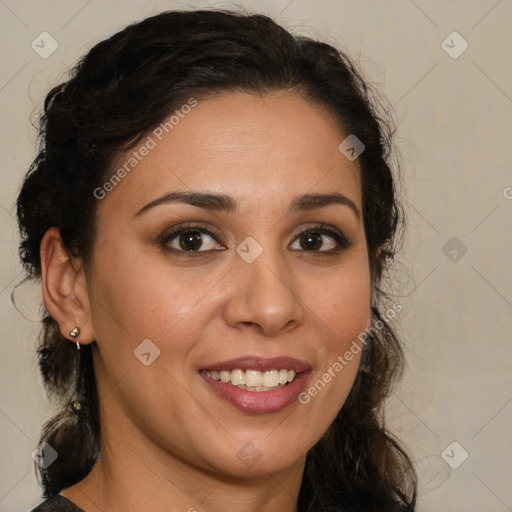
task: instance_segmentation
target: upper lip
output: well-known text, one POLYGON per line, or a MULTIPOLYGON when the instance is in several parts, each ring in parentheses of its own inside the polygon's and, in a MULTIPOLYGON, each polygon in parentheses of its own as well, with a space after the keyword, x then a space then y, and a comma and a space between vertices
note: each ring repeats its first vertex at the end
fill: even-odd
POLYGON ((202 370, 219 371, 225 370, 229 371, 237 369, 243 370, 252 369, 263 371, 281 369, 293 370, 298 373, 308 371, 312 368, 307 363, 294 358, 283 356, 270 358, 255 356, 246 356, 238 358, 211 364, 200 369, 202 370))

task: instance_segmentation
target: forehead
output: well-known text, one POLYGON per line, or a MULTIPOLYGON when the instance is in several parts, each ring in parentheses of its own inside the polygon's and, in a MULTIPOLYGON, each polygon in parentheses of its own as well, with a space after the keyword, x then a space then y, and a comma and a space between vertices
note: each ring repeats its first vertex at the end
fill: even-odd
POLYGON ((338 148, 348 134, 343 131, 334 115, 324 106, 310 103, 297 93, 281 91, 263 96, 258 96, 246 93, 233 93, 185 102, 183 107, 176 109, 135 148, 122 156, 113 168, 112 173, 122 168, 126 170, 102 203, 101 208, 130 211, 164 193, 175 190, 209 190, 236 196, 241 204, 254 202, 289 203, 290 198, 309 192, 340 192, 349 196, 360 208, 361 202, 360 175, 357 161, 349 161, 338 148))

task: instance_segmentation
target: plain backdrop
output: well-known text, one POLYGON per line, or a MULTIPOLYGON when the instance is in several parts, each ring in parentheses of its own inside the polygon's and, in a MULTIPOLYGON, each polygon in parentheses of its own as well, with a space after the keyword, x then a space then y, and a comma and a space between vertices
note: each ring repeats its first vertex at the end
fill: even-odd
MULTIPOLYGON (((407 357, 407 373, 387 407, 388 425, 411 451, 420 475, 420 512, 503 512, 512 510, 511 460, 512 383, 511 360, 512 298, 511 244, 512 195, 512 65, 511 0, 358 0, 255 0, 238 3, 249 11, 266 13, 297 34, 317 37, 342 48, 358 62, 365 75, 388 99, 394 110, 398 126, 396 141, 400 149, 408 228, 395 282, 396 299, 403 307, 398 319, 407 357)), ((13 207, 21 181, 35 155, 35 131, 30 122, 40 111, 45 94, 92 45, 134 21, 170 8, 231 7, 229 2, 200 1, 84 0, 0 0, 0 101, 2 116, 0 127, 0 323, 1 327, 0 388, 0 511, 25 512, 42 500, 31 457, 44 421, 52 414, 37 368, 35 350, 38 331, 38 306, 41 296, 39 287, 26 284, 14 290, 18 309, 11 303, 11 293, 23 276, 17 253, 18 237, 13 207), (42 31, 50 34, 58 46, 49 57, 30 46, 41 39, 42 31)))

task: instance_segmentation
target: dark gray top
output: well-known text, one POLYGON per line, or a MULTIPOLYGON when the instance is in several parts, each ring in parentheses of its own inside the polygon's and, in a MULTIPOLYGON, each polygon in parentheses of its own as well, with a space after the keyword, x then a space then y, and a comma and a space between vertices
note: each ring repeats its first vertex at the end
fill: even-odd
MULTIPOLYGON (((35 508, 29 512, 86 512, 65 497, 59 494, 60 495, 55 495, 47 499, 35 508)), ((393 507, 393 512, 407 512, 407 507, 399 505, 397 507, 393 507)))
POLYGON ((65 497, 59 494, 57 494, 47 499, 29 512, 86 512, 71 501, 65 497))

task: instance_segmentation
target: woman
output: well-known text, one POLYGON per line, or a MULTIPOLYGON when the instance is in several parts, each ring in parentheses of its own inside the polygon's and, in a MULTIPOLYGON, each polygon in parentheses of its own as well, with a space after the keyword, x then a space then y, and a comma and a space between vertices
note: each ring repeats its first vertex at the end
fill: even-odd
POLYGON ((386 304, 379 283, 395 251, 397 227, 402 218, 388 161, 390 134, 367 87, 346 56, 329 45, 290 34, 267 17, 219 11, 166 12, 130 26, 92 48, 74 70, 71 78, 48 93, 41 125, 41 150, 26 176, 18 201, 22 261, 31 276, 41 278, 46 314, 38 357, 46 388, 58 399, 62 410, 43 427, 36 467, 47 500, 34 510, 109 511, 153 510, 378 511, 415 510, 416 483, 411 461, 383 424, 382 403, 402 367, 402 351, 388 322, 402 306, 386 304))

